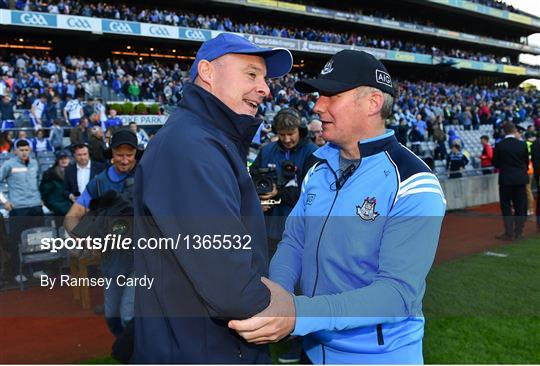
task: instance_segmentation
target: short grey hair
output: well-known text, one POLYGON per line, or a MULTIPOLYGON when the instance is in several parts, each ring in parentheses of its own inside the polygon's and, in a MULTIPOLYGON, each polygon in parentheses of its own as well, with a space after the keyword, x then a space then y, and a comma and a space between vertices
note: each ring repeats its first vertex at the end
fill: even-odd
POLYGON ((391 95, 376 88, 367 86, 357 88, 358 92, 357 93, 357 98, 360 98, 364 96, 369 93, 380 92, 383 96, 383 105, 381 109, 381 117, 385 120, 392 116, 393 109, 394 99, 391 95))

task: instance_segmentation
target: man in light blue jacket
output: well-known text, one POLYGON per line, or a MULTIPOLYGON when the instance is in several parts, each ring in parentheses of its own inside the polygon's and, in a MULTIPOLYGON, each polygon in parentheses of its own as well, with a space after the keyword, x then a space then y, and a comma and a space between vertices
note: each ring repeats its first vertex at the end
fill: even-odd
MULTIPOLYGON (((11 253, 11 269, 14 274, 18 273, 19 267, 18 243, 20 240, 20 234, 25 229, 38 226, 42 226, 42 218, 43 214, 41 196, 38 188, 39 172, 39 168, 36 160, 30 157, 31 149, 28 140, 24 139, 20 139, 16 144, 16 156, 4 163, 0 168, 0 185, 6 180, 8 187, 7 198, 0 193, 0 202, 9 213, 10 217, 10 228, 11 246, 8 251, 11 253)), ((24 276, 17 275, 16 280, 21 281, 25 280, 24 276)))
POLYGON ((317 92, 321 95, 314 108, 323 123, 323 138, 329 142, 314 153, 321 160, 309 172, 303 182, 300 199, 287 220, 284 236, 270 265, 270 280, 263 279, 272 292, 272 301, 268 308, 254 317, 243 321, 232 321, 228 324, 248 341, 256 343, 274 342, 290 334, 304 337, 304 349, 312 363, 394 364, 423 363, 422 344, 424 324, 422 301, 425 290, 425 279, 433 263, 446 204, 439 182, 428 167, 415 155, 396 140, 393 131, 386 130, 384 120, 391 115, 395 93, 390 75, 383 64, 365 52, 346 50, 338 53, 326 64, 317 79, 299 81, 295 86, 301 93, 317 92), (303 293, 299 296, 292 295, 298 281, 303 293))

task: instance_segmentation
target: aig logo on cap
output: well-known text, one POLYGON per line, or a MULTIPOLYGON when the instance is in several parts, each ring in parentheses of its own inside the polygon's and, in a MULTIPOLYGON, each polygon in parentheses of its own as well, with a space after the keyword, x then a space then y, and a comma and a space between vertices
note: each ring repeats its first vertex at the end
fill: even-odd
POLYGON ((376 69, 376 82, 392 87, 392 83, 390 75, 382 70, 376 69))
POLYGON ((324 67, 319 74, 324 75, 331 73, 333 70, 333 59, 332 59, 326 63, 324 67))

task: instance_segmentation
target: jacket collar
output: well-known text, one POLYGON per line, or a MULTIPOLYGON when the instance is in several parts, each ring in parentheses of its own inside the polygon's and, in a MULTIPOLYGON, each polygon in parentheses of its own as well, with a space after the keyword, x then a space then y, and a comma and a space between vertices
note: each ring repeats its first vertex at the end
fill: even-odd
MULTIPOLYGON (((391 150, 393 146, 397 145, 398 143, 393 130, 386 130, 386 133, 372 138, 360 140, 358 146, 361 153, 361 158, 365 158, 382 152, 391 150)), ((339 155, 340 147, 332 143, 328 143, 320 148, 315 153, 316 156, 323 159, 330 159, 339 155)))
POLYGON ((204 121, 227 135, 241 147, 245 149, 249 147, 262 121, 248 115, 241 115, 234 112, 219 99, 194 83, 188 83, 184 86, 183 93, 183 97, 180 103, 180 107, 188 110, 201 117, 204 121))

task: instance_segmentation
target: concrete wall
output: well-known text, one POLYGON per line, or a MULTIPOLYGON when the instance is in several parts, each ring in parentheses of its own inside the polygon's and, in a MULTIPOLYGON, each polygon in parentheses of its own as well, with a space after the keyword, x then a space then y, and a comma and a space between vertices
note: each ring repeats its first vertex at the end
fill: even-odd
POLYGON ((499 201, 498 180, 498 174, 492 174, 488 175, 472 176, 460 178, 440 180, 440 182, 446 197, 447 203, 447 210, 462 209, 473 206, 497 202, 499 201))

